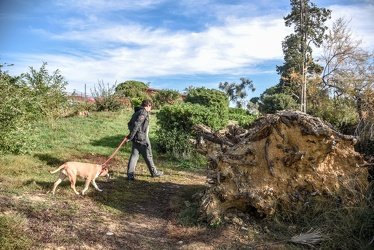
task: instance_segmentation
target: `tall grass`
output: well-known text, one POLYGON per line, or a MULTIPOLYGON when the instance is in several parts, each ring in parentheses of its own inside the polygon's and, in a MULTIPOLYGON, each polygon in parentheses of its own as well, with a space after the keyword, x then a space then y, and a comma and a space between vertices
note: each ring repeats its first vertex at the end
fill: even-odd
POLYGON ((276 239, 285 239, 297 234, 299 232, 306 232, 313 228, 318 229, 321 235, 319 249, 340 249, 344 250, 357 249, 373 249, 374 243, 374 207, 373 184, 365 194, 357 194, 355 198, 356 202, 353 206, 342 206, 340 199, 320 199, 318 196, 312 197, 306 201, 304 206, 298 210, 293 209, 289 207, 282 209, 282 212, 277 213, 275 217, 268 221, 269 225, 276 239))

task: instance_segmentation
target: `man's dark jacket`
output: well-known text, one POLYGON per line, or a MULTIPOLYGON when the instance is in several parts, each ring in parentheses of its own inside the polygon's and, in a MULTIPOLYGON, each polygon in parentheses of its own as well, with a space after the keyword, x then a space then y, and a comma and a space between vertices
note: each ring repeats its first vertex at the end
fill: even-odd
POLYGON ((143 145, 147 144, 146 140, 147 136, 147 131, 149 123, 149 121, 148 112, 141 106, 134 108, 135 112, 132 116, 131 120, 129 121, 128 126, 130 133, 127 137, 128 139, 143 145))

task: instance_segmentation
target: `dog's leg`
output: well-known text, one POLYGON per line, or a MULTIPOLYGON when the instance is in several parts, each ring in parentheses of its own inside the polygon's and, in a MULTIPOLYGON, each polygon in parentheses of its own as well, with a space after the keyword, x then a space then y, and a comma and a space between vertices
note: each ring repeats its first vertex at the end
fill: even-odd
POLYGON ((75 187, 76 181, 76 177, 74 176, 69 175, 69 179, 71 183, 71 187, 76 194, 79 195, 79 192, 77 191, 75 187))
POLYGON ((53 188, 52 193, 54 196, 55 192, 55 191, 57 187, 66 177, 66 175, 62 173, 60 173, 58 180, 55 182, 53 188))
POLYGON ((94 178, 92 181, 92 185, 96 188, 95 189, 101 192, 102 190, 98 188, 97 184, 96 183, 94 178))
POLYGON ((82 195, 84 195, 84 194, 88 189, 90 181, 89 179, 86 179, 85 185, 83 190, 82 191, 82 195))

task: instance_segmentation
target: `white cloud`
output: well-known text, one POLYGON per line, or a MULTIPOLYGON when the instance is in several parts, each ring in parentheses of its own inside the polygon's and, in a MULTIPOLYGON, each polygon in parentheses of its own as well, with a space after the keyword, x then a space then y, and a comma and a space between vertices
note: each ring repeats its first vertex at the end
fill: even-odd
MULTIPOLYGON (((48 62, 48 69, 52 70, 59 69, 69 82, 69 89, 82 89, 83 84, 88 84, 88 90, 100 80, 111 83, 120 82, 130 79, 150 79, 161 76, 182 75, 211 74, 215 75, 224 73, 230 75, 260 73, 257 65, 272 60, 281 60, 283 56, 281 43, 287 35, 293 32, 292 28, 285 27, 281 9, 271 15, 262 15, 254 13, 256 5, 241 5, 231 6, 232 10, 227 12, 227 6, 222 5, 210 6, 211 16, 219 17, 219 22, 213 19, 207 21, 198 31, 174 30, 163 28, 154 28, 134 21, 120 22, 99 18, 96 12, 142 7, 150 7, 161 2, 149 0, 137 1, 127 1, 86 0, 82 1, 59 1, 66 7, 75 8, 86 14, 81 16, 72 16, 60 23, 68 30, 58 33, 54 33, 39 29, 35 30, 44 37, 51 39, 58 43, 68 43, 69 45, 62 48, 59 54, 45 53, 35 55, 31 54, 14 55, 14 58, 21 58, 16 62, 19 73, 27 72, 27 66, 33 65, 37 67, 44 61, 48 62)), ((371 19, 374 7, 370 5, 366 8, 333 6, 327 8, 333 9, 333 19, 343 15, 352 18, 353 30, 359 34, 365 34, 365 42, 374 49, 373 37, 374 33, 371 19)), ((185 15, 205 11, 204 9, 186 9, 185 15)), ((186 5, 200 3, 193 1, 184 1, 186 5)))

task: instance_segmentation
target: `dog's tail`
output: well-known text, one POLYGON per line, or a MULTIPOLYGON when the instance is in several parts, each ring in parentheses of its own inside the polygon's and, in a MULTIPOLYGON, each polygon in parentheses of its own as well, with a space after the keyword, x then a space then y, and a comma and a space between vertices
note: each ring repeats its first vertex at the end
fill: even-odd
POLYGON ((57 169, 52 171, 53 170, 48 171, 52 174, 53 174, 59 171, 64 168, 65 168, 65 164, 62 165, 58 168, 57 169))

